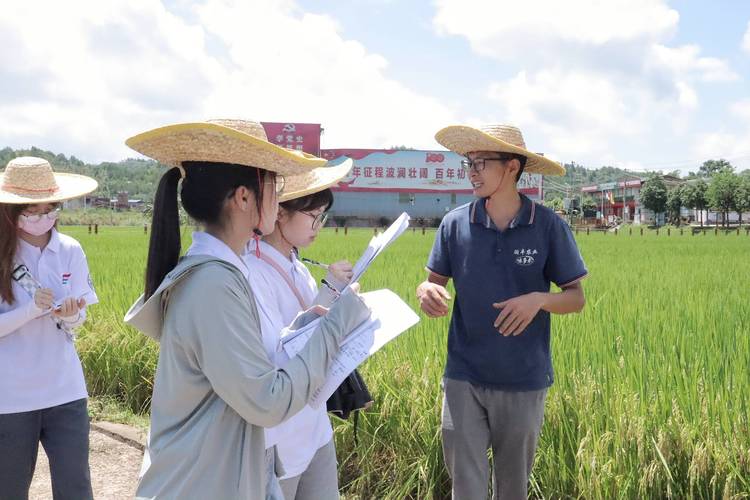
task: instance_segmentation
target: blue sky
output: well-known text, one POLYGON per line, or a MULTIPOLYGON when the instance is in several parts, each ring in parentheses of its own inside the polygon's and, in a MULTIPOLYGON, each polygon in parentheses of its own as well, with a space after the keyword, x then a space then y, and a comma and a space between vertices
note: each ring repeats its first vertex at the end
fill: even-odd
POLYGON ((5 82, 0 92, 0 145, 44 147, 92 161, 115 160, 134 155, 122 144, 128 136, 162 124, 219 117, 239 117, 259 120, 320 122, 324 127, 323 147, 385 147, 400 144, 433 150, 435 131, 450 123, 512 123, 521 127, 529 147, 562 161, 573 161, 589 166, 614 165, 630 169, 695 170, 704 159, 726 157, 741 169, 750 167, 750 1, 583 0, 518 2, 483 0, 398 1, 394 0, 244 0, 168 0, 38 2, 32 1, 8 5, 0 22, 0 77, 5 82))

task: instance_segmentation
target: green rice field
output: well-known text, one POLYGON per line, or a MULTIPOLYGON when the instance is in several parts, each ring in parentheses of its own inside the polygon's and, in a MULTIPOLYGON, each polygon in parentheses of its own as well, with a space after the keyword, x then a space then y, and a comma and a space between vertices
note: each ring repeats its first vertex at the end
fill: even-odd
MULTIPOLYGON (((680 235, 674 229, 671 234, 578 234, 577 239, 591 275, 583 282, 588 302, 582 313, 553 319, 553 355, 557 380, 548 395, 544 424, 529 492, 533 498, 680 498, 750 498, 750 236, 739 234, 680 235)), ((447 498, 451 491, 442 460, 440 440, 440 380, 445 358, 448 318, 430 319, 423 315, 421 322, 366 362, 361 370, 377 403, 360 420, 356 446, 350 421, 335 423, 343 492, 350 498, 447 498)), ((82 333, 78 344, 91 395, 113 397, 136 413, 147 413, 159 346, 123 324, 122 317, 142 288, 148 238, 141 227, 100 227, 99 235, 89 235, 85 227, 66 227, 62 229, 80 241, 86 252, 100 299, 82 333)), ((363 290, 390 288, 418 310, 414 289, 426 276, 423 269, 435 234, 408 231, 376 261, 361 281, 363 290)), ((325 228, 315 245, 303 254, 326 263, 344 258, 355 261, 372 235, 372 230, 350 230, 348 235, 325 228)))

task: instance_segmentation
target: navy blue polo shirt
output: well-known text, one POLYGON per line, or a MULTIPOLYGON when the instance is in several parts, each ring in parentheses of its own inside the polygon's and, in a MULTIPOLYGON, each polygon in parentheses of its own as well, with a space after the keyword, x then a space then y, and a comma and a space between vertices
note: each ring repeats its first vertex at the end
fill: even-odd
POLYGON ((541 310, 521 335, 505 337, 492 326, 500 311, 492 307, 494 303, 532 292, 550 292, 550 282, 562 287, 583 279, 587 271, 571 231, 567 224, 550 209, 532 202, 528 197, 521 195, 522 207, 507 229, 502 232, 495 226, 485 208, 486 199, 479 199, 457 208, 446 215, 441 223, 426 267, 436 274, 453 279, 456 291, 448 337, 448 352, 445 376, 490 388, 512 391, 530 391, 549 387, 554 382, 550 347, 550 313, 541 310))

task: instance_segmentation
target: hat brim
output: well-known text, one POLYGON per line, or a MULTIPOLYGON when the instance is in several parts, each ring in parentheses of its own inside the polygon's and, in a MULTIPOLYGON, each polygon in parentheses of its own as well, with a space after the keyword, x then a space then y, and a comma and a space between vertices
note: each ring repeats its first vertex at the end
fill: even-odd
POLYGON ((339 164, 331 166, 320 167, 306 173, 285 177, 285 186, 284 191, 279 199, 280 202, 288 201, 319 192, 338 184, 350 171, 353 165, 353 159, 347 158, 339 164))
POLYGON ((435 134, 435 138, 441 145, 452 151, 464 156, 471 152, 487 151, 511 153, 527 157, 524 172, 553 176, 565 176, 565 168, 559 163, 545 157, 496 138, 476 128, 463 125, 456 125, 443 128, 435 134))
MULTIPOLYGON (((30 204, 51 203, 60 202, 80 197, 96 190, 98 186, 98 182, 94 179, 90 177, 76 174, 62 173, 53 173, 58 189, 52 193, 22 194, 5 190, 0 187, 0 203, 9 204, 30 204)), ((4 185, 4 174, 0 174, 0 186, 4 185)))
POLYGON ((304 172, 326 164, 326 160, 300 151, 292 151, 226 126, 207 122, 196 122, 171 125, 158 128, 136 135, 126 140, 126 145, 138 152, 169 166, 178 166, 185 161, 202 161, 240 164, 277 172, 286 176, 304 172))

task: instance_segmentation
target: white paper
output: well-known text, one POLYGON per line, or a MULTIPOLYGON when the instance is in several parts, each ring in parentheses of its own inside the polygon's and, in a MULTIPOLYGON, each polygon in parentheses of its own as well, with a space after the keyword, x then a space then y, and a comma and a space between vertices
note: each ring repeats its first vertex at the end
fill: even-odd
POLYGON ((389 228, 379 235, 373 237, 360 258, 353 266, 353 275, 351 282, 358 281, 372 262, 379 254, 408 229, 410 217, 405 211, 389 226, 389 228))
MULTIPOLYGON (((418 315, 392 291, 385 289, 362 294, 362 298, 371 310, 371 316, 343 340, 340 351, 333 359, 324 384, 316 391, 308 404, 315 409, 322 406, 349 374, 366 359, 420 320, 418 315)), ((282 338, 283 351, 291 358, 301 350, 317 328, 321 319, 316 319, 298 330, 282 338)))

